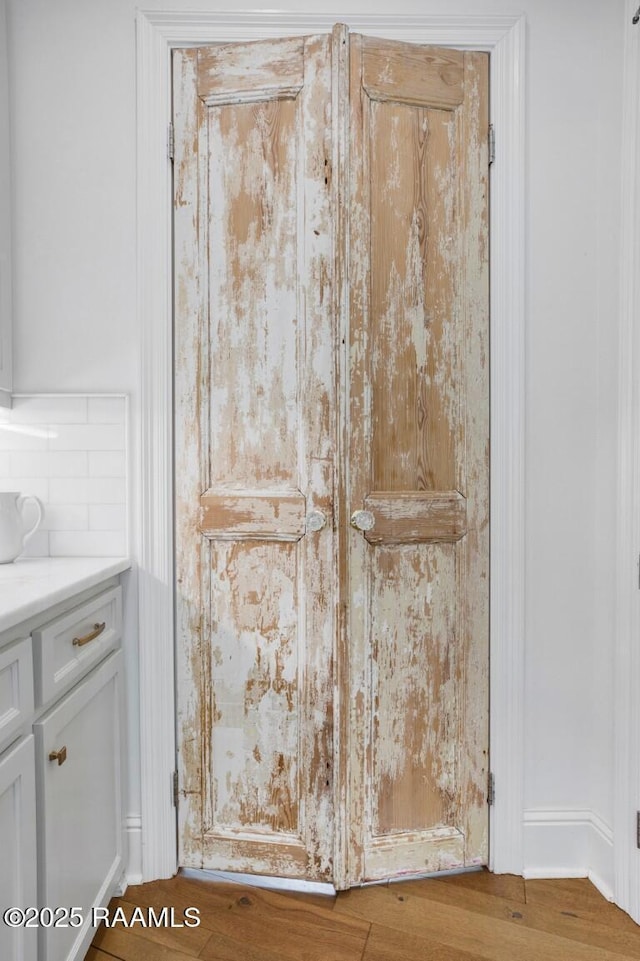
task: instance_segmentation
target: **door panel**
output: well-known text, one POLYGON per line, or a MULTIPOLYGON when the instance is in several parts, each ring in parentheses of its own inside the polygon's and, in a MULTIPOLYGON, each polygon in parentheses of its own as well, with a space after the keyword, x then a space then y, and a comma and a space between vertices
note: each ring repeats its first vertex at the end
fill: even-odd
POLYGON ((178 286, 177 291, 178 627, 181 646, 180 705, 181 864, 313 878, 331 878, 333 832, 331 707, 335 634, 333 572, 334 334, 331 289, 330 145, 331 72, 330 37, 231 45, 177 53, 174 94, 178 119, 175 198, 178 286), (202 269, 193 271, 194 246, 202 269))
POLYGON ((381 547, 372 551, 371 566, 372 603, 371 608, 371 699, 374 711, 372 740, 373 832, 376 837, 413 829, 427 831, 435 824, 447 823, 455 777, 455 758, 442 751, 456 742, 450 726, 456 715, 454 623, 451 610, 447 604, 447 585, 455 580, 456 554, 452 547, 421 544, 406 552, 395 547, 381 547))
POLYGON ((369 101, 368 134, 370 149, 371 304, 369 309, 372 394, 372 486, 375 491, 455 490, 457 486, 455 431, 459 403, 456 372, 458 325, 455 313, 455 183, 449 171, 457 164, 453 113, 388 102, 369 101))
POLYGON ((488 476, 488 432, 487 157, 487 56, 352 36, 350 44, 351 209, 349 239, 350 261, 359 265, 350 283, 350 373, 347 405, 348 469, 344 474, 349 509, 356 512, 349 545, 347 634, 350 694, 349 781, 351 799, 347 883, 487 862, 487 844, 488 476))

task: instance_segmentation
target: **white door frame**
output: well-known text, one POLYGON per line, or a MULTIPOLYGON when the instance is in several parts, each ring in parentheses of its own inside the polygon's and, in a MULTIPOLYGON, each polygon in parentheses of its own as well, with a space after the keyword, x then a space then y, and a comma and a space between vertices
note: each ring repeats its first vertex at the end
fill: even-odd
POLYGON ((622 119, 622 203, 620 253, 620 323, 619 356, 617 554, 617 614, 614 679, 614 836, 615 902, 640 924, 640 853, 638 849, 636 812, 640 810, 640 710, 638 698, 638 680, 640 676, 640 601, 639 580, 640 526, 640 325, 638 318, 640 303, 640 101, 640 25, 632 26, 632 20, 637 8, 637 0, 626 0, 624 13, 625 19, 624 81, 622 119))
POLYGON ((490 110, 497 143, 491 178, 491 654, 491 763, 497 794, 490 820, 490 867, 498 873, 523 873, 524 583, 525 292, 525 19, 523 15, 341 16, 327 14, 140 11, 137 16, 137 238, 138 312, 142 359, 138 447, 139 639, 141 770, 142 880, 172 876, 177 867, 176 824, 171 788, 175 759, 172 436, 172 279, 171 172, 167 154, 167 138, 171 109, 170 53, 174 47, 330 31, 334 23, 347 20, 350 30, 394 39, 490 51, 490 110))

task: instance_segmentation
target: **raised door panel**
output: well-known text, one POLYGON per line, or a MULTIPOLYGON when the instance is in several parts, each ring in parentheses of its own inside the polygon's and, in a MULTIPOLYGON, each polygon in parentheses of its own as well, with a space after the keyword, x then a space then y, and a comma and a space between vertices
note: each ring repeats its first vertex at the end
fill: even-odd
MULTIPOLYGON (((37 905, 36 805, 35 788, 34 737, 30 734, 0 756, 0 850, 2 854, 2 866, 0 870, 0 908, 15 907, 23 910, 37 905)), ((0 957, 5 961, 38 961, 37 944, 37 929, 21 927, 12 928, 0 921, 0 957)))
POLYGON ((331 37, 312 37, 177 51, 174 58, 176 303, 176 397, 179 762, 180 864, 301 877, 330 878, 332 854, 332 710, 334 622, 333 493, 334 424, 331 175, 331 37))
POLYGON ((40 905, 80 907, 85 921, 81 928, 39 928, 39 961, 66 961, 70 958, 81 958, 91 938, 91 907, 107 904, 122 869, 121 737, 120 732, 122 653, 114 652, 53 708, 35 723, 38 821, 39 825, 39 901, 40 905))
POLYGON ((350 791, 350 882, 486 862, 488 820, 486 802, 488 734, 488 479, 487 56, 352 36, 351 41, 351 190, 350 261, 361 265, 351 282, 347 502, 355 512, 349 550, 348 629, 351 686, 350 791))

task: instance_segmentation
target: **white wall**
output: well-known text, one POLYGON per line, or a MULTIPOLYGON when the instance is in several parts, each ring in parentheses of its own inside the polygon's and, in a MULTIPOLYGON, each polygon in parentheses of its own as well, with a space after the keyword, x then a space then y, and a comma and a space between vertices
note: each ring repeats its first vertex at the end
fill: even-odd
MULTIPOLYGON (((427 0, 396 0, 395 13, 526 12, 528 113, 527 348, 527 577, 525 805, 531 822, 538 812, 594 812, 606 826, 612 823, 612 699, 615 452, 621 58, 624 21, 622 0, 427 0)), ((136 323, 135 220, 135 0, 8 0, 14 180, 15 389, 19 391, 129 391, 136 410, 139 356, 136 323)), ((269 9, 269 3, 190 0, 149 0, 146 9, 269 9)), ((342 1, 338 19, 348 22, 350 13, 389 13, 384 0, 342 1)), ((310 10, 314 3, 283 1, 280 8, 310 10)), ((129 805, 135 809, 135 778, 129 805)))

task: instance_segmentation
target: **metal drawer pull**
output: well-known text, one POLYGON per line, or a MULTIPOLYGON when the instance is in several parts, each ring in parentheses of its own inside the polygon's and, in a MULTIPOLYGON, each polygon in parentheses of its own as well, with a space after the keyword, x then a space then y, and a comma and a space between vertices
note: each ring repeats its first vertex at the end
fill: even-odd
POLYGON ((96 638, 105 630, 106 622, 94 624, 94 630, 85 636, 73 638, 72 644, 75 646, 83 646, 96 638))
POLYGON ((67 757, 67 750, 65 745, 60 750, 56 751, 49 752, 49 761, 57 761, 58 766, 62 765, 65 761, 67 757))

